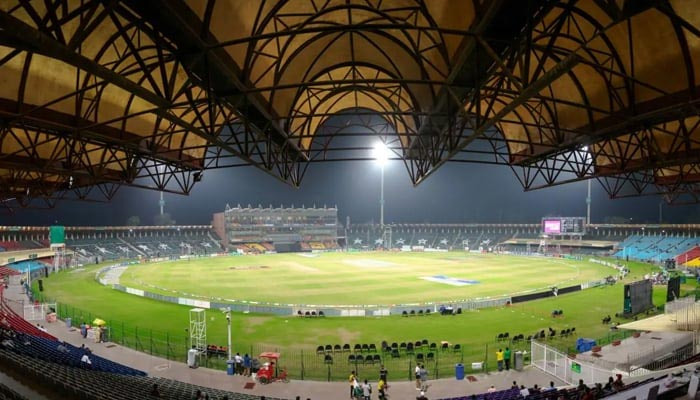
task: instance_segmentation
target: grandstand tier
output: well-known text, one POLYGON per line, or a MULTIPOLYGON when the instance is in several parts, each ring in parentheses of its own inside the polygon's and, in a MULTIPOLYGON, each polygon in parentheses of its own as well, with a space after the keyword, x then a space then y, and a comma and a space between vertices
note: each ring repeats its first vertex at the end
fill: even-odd
POLYGON ((677 265, 682 265, 694 262, 700 258, 700 246, 693 246, 693 247, 675 256, 675 260, 677 265))
POLYGON ((660 262, 677 257, 689 251, 698 245, 700 239, 696 237, 674 236, 670 236, 661 234, 647 235, 642 235, 636 234, 628 237, 618 245, 618 250, 614 255, 620 258, 626 258, 656 262, 660 262))
POLYGON ((231 208, 227 206, 226 210, 222 213, 215 214, 213 218, 215 231, 225 233, 225 245, 228 249, 246 253, 283 252, 325 250, 337 249, 338 227, 337 208, 318 208, 285 208, 237 207, 231 208))

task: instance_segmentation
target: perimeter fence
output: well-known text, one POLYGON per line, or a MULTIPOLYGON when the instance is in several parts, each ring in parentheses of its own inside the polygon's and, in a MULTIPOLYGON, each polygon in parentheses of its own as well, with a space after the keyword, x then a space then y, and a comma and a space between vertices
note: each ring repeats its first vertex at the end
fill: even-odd
MULTIPOLYGON (((382 364, 390 372, 390 380, 414 380, 413 372, 417 363, 424 365, 429 372, 430 380, 454 376, 456 363, 464 364, 466 374, 492 371, 496 369, 495 354, 498 349, 508 347, 513 351, 530 350, 527 341, 500 341, 477 346, 466 346, 461 344, 432 341, 428 338, 405 338, 393 340, 387 337, 388 350, 382 350, 381 343, 338 343, 318 344, 324 349, 267 346, 263 344, 243 345, 233 345, 233 353, 248 354, 255 358, 263 352, 279 352, 281 356, 278 367, 287 369, 290 379, 332 381, 345 380, 352 369, 362 378, 377 379, 382 364), (395 343, 395 351, 390 347, 395 343)), ((187 351, 191 347, 189 337, 184 330, 178 332, 157 330, 143 327, 123 321, 106 319, 105 340, 154 356, 177 362, 185 362, 187 351)), ((102 316, 68 304, 57 302, 56 311, 58 318, 76 329, 84 322, 89 324, 96 318, 102 316)), ((223 350, 201 358, 201 366, 225 371, 227 355, 223 350)), ((34 297, 41 302, 56 302, 37 292, 34 297)))

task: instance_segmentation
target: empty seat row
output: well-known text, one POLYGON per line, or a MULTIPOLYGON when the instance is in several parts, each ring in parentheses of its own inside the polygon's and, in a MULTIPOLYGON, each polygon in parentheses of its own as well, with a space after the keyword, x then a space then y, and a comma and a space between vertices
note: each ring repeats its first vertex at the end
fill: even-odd
POLYGON ((3 340, 5 340, 5 347, 17 353, 27 355, 34 358, 66 365, 80 367, 84 367, 99 371, 109 372, 117 374, 146 376, 144 372, 129 367, 95 355, 82 348, 78 348, 67 343, 26 334, 21 334, 13 336, 3 335, 3 340), (89 365, 81 361, 84 355, 87 355, 90 362, 89 365))
MULTIPOLYGON (((128 376, 97 371, 83 369, 35 359, 28 356, 0 349, 0 364, 23 372, 28 376, 34 378, 37 383, 69 397, 92 400, 102 399, 121 400, 140 400, 152 398, 150 394, 154 384, 158 386, 159 399, 177 400, 193 398, 197 391, 208 394, 210 399, 220 399, 227 395, 230 400, 259 400, 258 396, 209 388, 168 379, 139 376, 128 376)), ((267 398, 271 400, 281 400, 280 398, 267 398)))

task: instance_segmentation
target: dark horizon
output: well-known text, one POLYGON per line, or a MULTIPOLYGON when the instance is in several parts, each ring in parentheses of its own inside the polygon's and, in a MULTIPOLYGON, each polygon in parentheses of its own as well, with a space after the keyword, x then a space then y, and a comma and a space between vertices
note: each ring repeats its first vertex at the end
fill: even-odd
MULTIPOLYGON (((587 183, 579 182, 525 193, 510 168, 500 166, 448 163, 420 185, 413 187, 402 162, 392 161, 387 164, 385 175, 385 223, 537 223, 545 216, 585 216, 587 183)), ((226 205, 279 206, 338 206, 340 222, 344 224, 348 215, 353 223, 378 222, 380 168, 375 162, 357 162, 312 164, 299 190, 288 186, 252 167, 205 171, 202 182, 196 184, 189 197, 165 193, 165 210, 180 225, 209 224, 213 213, 223 211, 226 205)), ((139 217, 142 225, 152 225, 158 210, 159 192, 141 189, 121 188, 111 203, 93 203, 62 201, 52 210, 19 209, 13 214, 0 216, 0 225, 47 225, 55 223, 66 225, 125 225, 128 217, 135 215, 139 217)), ((602 223, 614 218, 631 222, 658 223, 660 197, 644 197, 610 200, 598 182, 592 182, 592 223, 602 223)), ((700 222, 700 206, 670 206, 663 204, 664 222, 674 223, 700 222)))

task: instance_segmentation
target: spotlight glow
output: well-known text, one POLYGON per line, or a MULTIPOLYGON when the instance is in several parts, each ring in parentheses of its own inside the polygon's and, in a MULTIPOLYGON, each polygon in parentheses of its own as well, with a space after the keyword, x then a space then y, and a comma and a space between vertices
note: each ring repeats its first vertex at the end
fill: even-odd
POLYGON ((386 165, 386 164, 389 159, 391 155, 391 151, 387 148, 384 142, 379 142, 374 146, 373 156, 378 164, 382 165, 382 166, 386 165))

